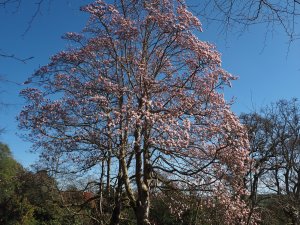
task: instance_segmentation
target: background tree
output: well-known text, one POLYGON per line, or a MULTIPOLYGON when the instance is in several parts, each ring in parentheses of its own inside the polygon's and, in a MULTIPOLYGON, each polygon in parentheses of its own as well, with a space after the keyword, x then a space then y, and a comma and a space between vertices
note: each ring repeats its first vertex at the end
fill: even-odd
POLYGON ((250 156, 254 159, 251 170, 249 173, 249 185, 251 192, 250 198, 253 205, 261 207, 266 224, 271 218, 266 215, 271 214, 272 220, 271 224, 281 224, 288 221, 293 225, 299 224, 299 183, 300 179, 299 160, 300 153, 299 149, 300 113, 298 99, 294 99, 289 101, 283 100, 262 109, 261 113, 246 114, 241 117, 248 130, 251 148, 251 152, 250 156))
POLYGON ((0 146, 0 223, 7 225, 40 224, 38 225, 49 224, 79 224, 87 224, 89 217, 85 216, 86 217, 71 214, 63 205, 57 185, 55 180, 44 171, 31 172, 24 169, 19 163, 15 161, 7 145, 1 143, 0 146))
POLYGON ((274 137, 273 124, 269 119, 257 113, 251 113, 247 114, 242 114, 240 117, 241 122, 245 125, 248 131, 248 135, 250 144, 250 151, 249 156, 254 160, 250 162, 249 170, 246 176, 245 180, 245 184, 250 192, 249 203, 251 208, 251 212, 254 212, 259 205, 262 200, 265 200, 260 197, 261 184, 261 180, 262 176, 266 174, 270 169, 269 165, 270 159, 275 156, 276 137, 274 137))
MULTIPOLYGON (((224 224, 243 223, 248 212, 241 196, 244 192, 241 178, 246 170, 248 141, 243 128, 230 109, 219 90, 235 78, 220 68, 221 58, 212 45, 200 40, 193 34, 194 30, 201 30, 201 25, 198 19, 191 14, 181 1, 121 1, 110 5, 100 0, 82 9, 90 14, 91 18, 83 34, 68 33, 65 37, 75 43, 77 47, 58 53, 47 66, 42 67, 30 78, 39 88, 27 88, 22 93, 29 103, 20 114, 20 127, 31 131, 27 137, 41 150, 43 155, 50 158, 55 155, 61 166, 68 164, 68 171, 73 173, 86 172, 100 173, 99 178, 106 176, 106 186, 114 182, 115 208, 123 207, 129 204, 135 215, 138 224, 150 224, 149 211, 152 191, 157 187, 171 186, 184 193, 194 191, 207 199, 207 204, 213 206, 215 201, 224 206, 224 224), (110 172, 110 162, 115 170, 110 172), (107 174, 103 173, 105 167, 107 174)), ((178 213, 188 206, 179 203, 172 211, 178 213)), ((177 204, 176 199, 172 199, 171 208, 177 204)))
POLYGON ((17 180, 18 175, 23 169, 21 165, 14 160, 10 150, 7 145, 0 143, 0 224, 16 224, 29 223, 34 221, 33 214, 33 208, 26 199, 22 199, 15 195, 15 192, 18 185, 18 178, 17 180))

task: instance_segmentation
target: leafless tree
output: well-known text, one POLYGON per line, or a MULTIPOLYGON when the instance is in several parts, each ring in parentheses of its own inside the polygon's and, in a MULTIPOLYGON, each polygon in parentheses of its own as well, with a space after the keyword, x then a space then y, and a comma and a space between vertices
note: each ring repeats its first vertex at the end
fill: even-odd
POLYGON ((253 207, 259 206, 259 200, 266 200, 262 196, 272 199, 272 202, 276 203, 276 209, 290 219, 291 224, 295 225, 300 223, 299 212, 300 214, 300 123, 300 106, 297 98, 289 101, 282 100, 265 108, 259 113, 254 113, 241 116, 242 122, 247 126, 251 147, 251 155, 253 162, 248 175, 248 182, 250 193, 250 200, 253 207))

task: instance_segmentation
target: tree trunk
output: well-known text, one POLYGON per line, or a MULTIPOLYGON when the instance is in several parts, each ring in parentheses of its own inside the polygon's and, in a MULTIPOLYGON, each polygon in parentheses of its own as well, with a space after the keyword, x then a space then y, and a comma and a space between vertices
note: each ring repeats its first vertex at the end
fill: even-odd
POLYGON ((144 202, 144 204, 142 205, 137 206, 135 214, 136 214, 137 224, 138 225, 151 225, 150 221, 149 220, 149 207, 150 209, 149 200, 148 202, 144 202))
POLYGON ((150 171, 148 167, 149 167, 146 160, 145 162, 145 156, 143 161, 142 159, 142 154, 143 153, 144 156, 146 149, 142 152, 140 146, 139 145, 140 136, 140 132, 138 128, 135 134, 135 140, 136 140, 134 148, 135 146, 136 166, 136 179, 138 195, 136 202, 135 214, 136 214, 137 225, 150 225, 149 216, 150 203, 149 192, 149 187, 148 180, 150 176, 150 171), (142 171, 144 172, 142 176, 142 171))
POLYGON ((115 201, 115 204, 112 214, 110 221, 110 225, 119 225, 120 223, 120 219, 121 207, 121 203, 119 198, 118 201, 115 201))
POLYGON ((123 184, 122 175, 121 164, 119 164, 118 182, 114 199, 115 204, 110 221, 110 225, 119 225, 120 223, 121 205, 122 186, 123 184))

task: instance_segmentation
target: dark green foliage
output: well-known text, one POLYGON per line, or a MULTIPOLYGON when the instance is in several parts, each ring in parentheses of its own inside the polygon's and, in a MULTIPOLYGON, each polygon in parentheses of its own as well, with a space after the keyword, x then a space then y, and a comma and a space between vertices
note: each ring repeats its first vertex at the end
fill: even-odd
POLYGON ((293 209, 295 210, 299 209, 300 203, 300 202, 294 201, 292 200, 294 199, 287 199, 290 197, 286 195, 277 196, 279 195, 273 194, 268 194, 264 195, 260 195, 258 196, 259 202, 259 206, 261 217, 261 225, 294 225, 294 224, 298 225, 298 223, 292 220, 293 216, 288 213, 293 209), (292 201, 293 202, 295 203, 291 205, 292 201))
MULTIPOLYGON (((157 196, 151 200, 152 204, 150 212, 150 217, 153 224, 158 225, 214 225, 223 225, 224 223, 218 218, 222 218, 222 213, 224 213, 224 209, 220 206, 213 209, 208 207, 206 200, 197 196, 190 195, 190 196, 177 192, 170 191, 172 192, 167 195, 162 194, 157 196), (172 213, 172 207, 176 207, 176 205, 182 203, 186 206, 180 210, 176 209, 181 213, 175 212, 172 213), (176 196, 176 200, 180 199, 180 203, 172 202, 169 197, 170 196, 176 196)), ((217 205, 217 202, 214 203, 217 205)))
POLYGON ((63 206, 57 186, 56 181, 48 175, 46 171, 41 171, 34 173, 26 170, 14 159, 8 146, 0 143, 0 225, 66 225, 87 224, 84 222, 78 222, 83 220, 75 217, 63 206))
POLYGON ((150 213, 150 217, 154 224, 161 225, 170 225, 175 224, 179 221, 175 221, 178 219, 171 214, 169 209, 166 203, 161 199, 156 198, 158 199, 153 199, 151 208, 150 213))
POLYGON ((0 143, 0 224, 35 224, 35 220, 33 216, 34 211, 34 207, 30 204, 27 198, 23 198, 17 195, 17 190, 20 184, 18 179, 18 175, 24 171, 20 164, 13 159, 11 152, 7 145, 0 143))

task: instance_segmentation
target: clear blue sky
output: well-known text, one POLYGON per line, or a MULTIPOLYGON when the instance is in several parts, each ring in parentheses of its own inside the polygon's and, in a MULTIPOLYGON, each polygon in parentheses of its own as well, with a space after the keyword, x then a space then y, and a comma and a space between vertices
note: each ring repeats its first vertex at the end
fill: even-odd
MULTIPOLYGON (((233 84, 232 88, 225 91, 226 98, 236 97, 233 109, 237 114, 253 110, 277 100, 285 98, 300 97, 300 41, 293 42, 288 51, 288 40, 284 32, 280 29, 268 35, 265 42, 266 29, 262 26, 254 26, 240 36, 230 32, 226 39, 220 32, 217 25, 203 23, 204 32, 199 35, 200 39, 214 43, 222 54, 223 66, 226 70, 240 77, 233 84)), ((60 37, 67 31, 80 31, 84 26, 87 20, 87 15, 79 11, 79 7, 91 1, 83 0, 61 1, 51 1, 51 5, 44 5, 39 15, 34 21, 31 28, 26 35, 22 36, 35 9, 34 0, 23 1, 19 9, 14 12, 10 9, 0 9, 0 50, 13 53, 22 58, 33 56, 34 58, 25 64, 9 59, 0 58, 0 74, 2 78, 18 83, 24 82, 32 72, 41 65, 46 64, 51 56, 64 48, 68 44, 60 37)), ((1 82, 1 91, 0 101, 8 105, 0 110, 0 125, 7 130, 0 138, 2 142, 7 143, 11 148, 15 158, 27 168, 37 157, 29 153, 30 144, 22 140, 17 134, 22 134, 17 128, 16 117, 24 104, 23 100, 18 96, 19 92, 24 86, 8 82, 1 82)))

